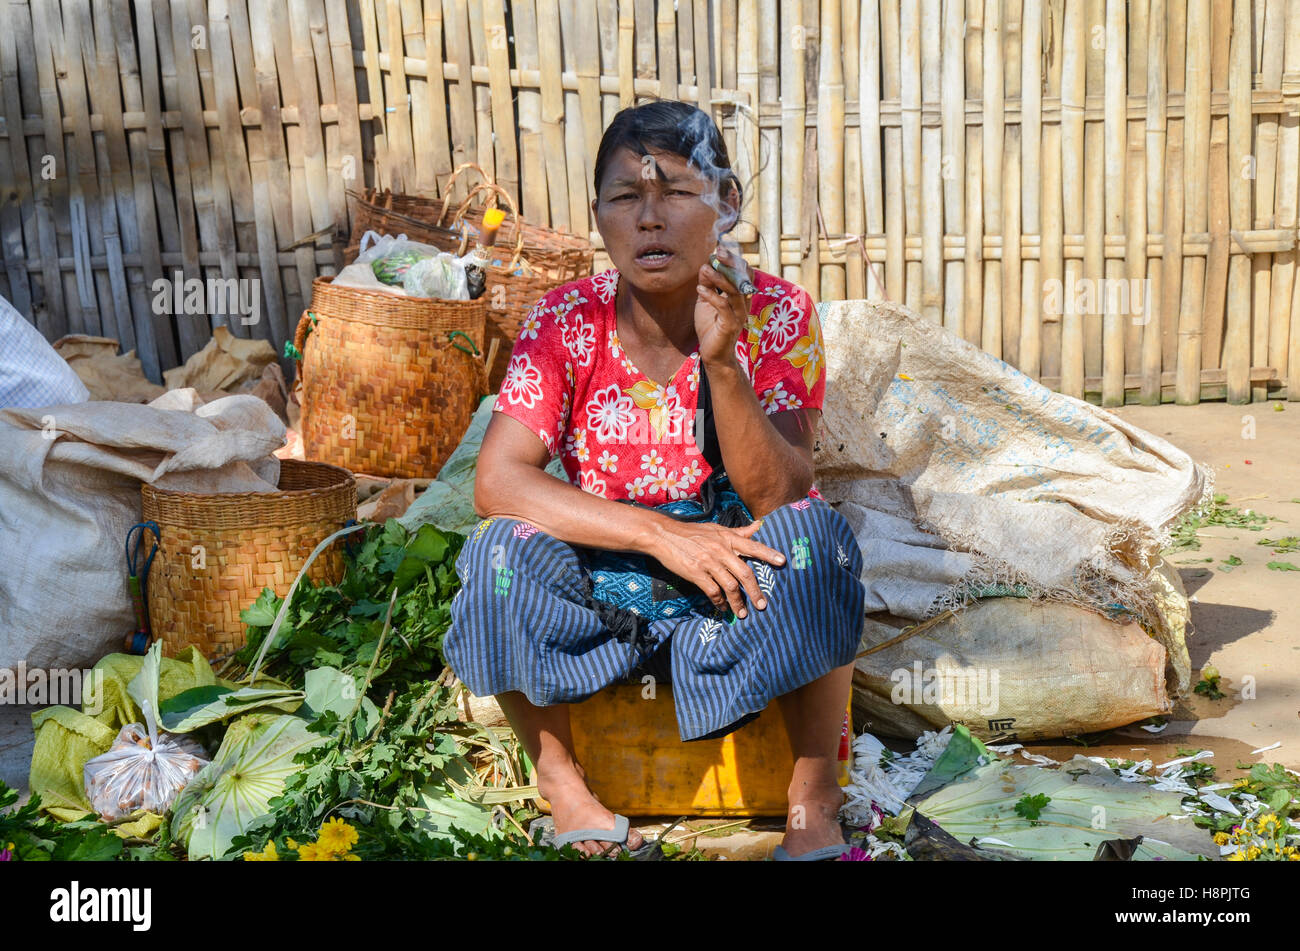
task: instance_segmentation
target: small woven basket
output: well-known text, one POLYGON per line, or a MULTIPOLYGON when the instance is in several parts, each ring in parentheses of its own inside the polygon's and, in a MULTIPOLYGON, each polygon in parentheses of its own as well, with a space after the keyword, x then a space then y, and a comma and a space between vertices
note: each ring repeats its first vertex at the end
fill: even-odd
POLYGON ((294 339, 299 355, 298 372, 303 384, 301 431, 306 458, 341 466, 352 472, 391 478, 433 478, 463 437, 480 397, 488 391, 482 354, 487 310, 485 300, 457 301, 413 297, 333 285, 330 278, 317 278, 313 285, 312 309, 302 315, 294 339))
MULTIPOLYGON (((209 659, 231 653, 246 644, 246 628, 239 613, 255 601, 266 586, 283 598, 310 553, 321 541, 357 517, 357 489, 351 473, 337 467, 318 463, 282 460, 278 492, 254 493, 200 494, 163 489, 146 483, 142 487, 143 519, 158 523, 161 541, 148 578, 148 610, 153 635, 162 640, 165 656, 173 656, 186 646, 195 646, 209 659)), ((343 575, 343 559, 338 545, 323 551, 307 572, 308 579, 335 584, 343 575)))
POLYGON ((492 181, 478 165, 466 162, 454 171, 444 187, 443 200, 369 189, 362 193, 352 193, 357 200, 351 241, 345 252, 345 261, 352 262, 359 252, 362 236, 368 231, 394 235, 398 234, 461 256, 471 249, 474 237, 481 231, 484 212, 502 199, 510 213, 500 227, 495 248, 499 264, 488 265, 486 299, 489 303, 486 348, 499 339, 499 348, 491 368, 490 392, 498 391, 512 347, 526 313, 541 297, 556 287, 591 275, 594 262, 594 249, 586 237, 523 222, 509 192, 492 181), (474 186, 458 207, 449 209, 452 187, 458 176, 472 168, 485 180, 474 186), (482 199, 481 205, 471 208, 476 199, 482 199))

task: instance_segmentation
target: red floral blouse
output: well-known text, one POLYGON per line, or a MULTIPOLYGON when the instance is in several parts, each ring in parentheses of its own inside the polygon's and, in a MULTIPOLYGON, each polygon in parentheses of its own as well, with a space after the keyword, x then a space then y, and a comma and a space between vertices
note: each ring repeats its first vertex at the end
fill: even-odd
MULTIPOLYGON (((701 370, 698 347, 667 382, 650 381, 632 362, 619 344, 615 307, 619 271, 612 269, 553 289, 533 306, 523 321, 494 407, 534 431, 548 450, 559 454, 569 479, 584 490, 613 500, 632 499, 651 505, 675 499, 694 499, 711 470, 694 441, 694 424, 701 370)), ((819 322, 810 295, 796 284, 762 271, 755 271, 749 328, 737 341, 737 358, 767 414, 799 408, 821 408, 825 389, 825 362, 819 322)))

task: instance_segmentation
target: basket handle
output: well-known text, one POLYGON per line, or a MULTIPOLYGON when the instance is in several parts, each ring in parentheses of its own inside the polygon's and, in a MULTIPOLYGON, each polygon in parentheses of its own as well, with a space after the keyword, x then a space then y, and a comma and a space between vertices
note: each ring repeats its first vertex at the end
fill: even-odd
MULTIPOLYGON (((453 185, 462 172, 471 168, 478 172, 485 182, 490 182, 491 178, 481 166, 472 162, 466 162, 457 167, 450 175, 444 187, 444 197, 439 216, 436 223, 442 227, 445 220, 453 185)), ((470 191, 470 195, 480 186, 476 186, 470 191)))
POLYGON ((466 354, 476 365, 478 380, 479 395, 485 395, 489 390, 489 379, 488 368, 482 352, 469 335, 463 331, 454 330, 447 333, 447 340, 452 347, 466 354), (457 342, 456 337, 462 337, 469 345, 469 349, 457 342))
POLYGON ((456 210, 450 226, 455 227, 459 225, 476 195, 481 191, 487 191, 491 196, 488 203, 495 207, 497 194, 504 197, 508 207, 514 217, 517 236, 514 252, 506 269, 512 271, 518 266, 522 258, 522 251, 524 243, 524 232, 517 208, 509 192, 494 182, 489 181, 476 186, 456 210))
POLYGON ((302 363, 306 338, 319 320, 314 313, 308 310, 304 310, 297 324, 293 341, 286 344, 285 355, 295 360, 295 375, 300 379, 302 372, 302 363))

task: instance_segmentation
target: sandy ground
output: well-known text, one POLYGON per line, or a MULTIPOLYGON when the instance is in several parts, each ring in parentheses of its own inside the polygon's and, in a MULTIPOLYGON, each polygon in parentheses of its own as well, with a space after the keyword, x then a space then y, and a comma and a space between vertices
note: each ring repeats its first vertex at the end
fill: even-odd
MULTIPOLYGON (((1196 406, 1128 406, 1116 411, 1125 419, 1173 442, 1213 469, 1218 491, 1228 494, 1230 504, 1276 517, 1263 533, 1210 527, 1201 534, 1202 549, 1172 556, 1191 598, 1194 633, 1187 640, 1194 672, 1210 662, 1219 668, 1226 697, 1216 701, 1194 695, 1178 702, 1167 730, 1154 736, 1132 726, 1075 742, 1052 741, 1029 744, 1036 752, 1064 760, 1085 749, 1091 754, 1163 762, 1179 755, 1179 748, 1212 749, 1220 778, 1239 776, 1238 763, 1277 762, 1300 770, 1300 573, 1267 570, 1268 560, 1289 561, 1300 566, 1300 554, 1277 555, 1257 541, 1300 532, 1300 498, 1300 404, 1273 402, 1244 406, 1209 403, 1196 406), (1224 571, 1229 556, 1240 557, 1242 564, 1224 571), (1278 748, 1257 754, 1251 751, 1276 744, 1278 748)), ((31 747, 30 708, 0 707, 0 780, 25 790, 31 747)), ((696 840, 707 852, 731 859, 764 857, 780 839, 780 820, 762 820, 749 830, 736 829, 696 840)), ((712 820, 678 828, 673 839, 725 822, 712 820)), ((654 824, 641 825, 653 834, 654 824)))
MULTIPOLYGON (((1262 532, 1209 527, 1200 533, 1202 549, 1171 556, 1191 599, 1194 633, 1187 640, 1194 675, 1207 662, 1219 668, 1225 698, 1215 701, 1196 694, 1177 703, 1168 729, 1155 737, 1133 727, 1090 738, 1090 754, 1163 762, 1176 756, 1178 747, 1210 749, 1220 778, 1230 779, 1240 775, 1237 763, 1275 762, 1300 769, 1300 573, 1267 569, 1269 560, 1300 564, 1300 554, 1274 554, 1271 548, 1257 544, 1261 539, 1300 534, 1300 404, 1271 401, 1240 406, 1209 402, 1198 406, 1127 406, 1116 410, 1120 417, 1169 440, 1214 470, 1216 491, 1227 494, 1230 505, 1275 517, 1262 532), (1230 568, 1223 563, 1235 555, 1243 564, 1230 568), (1276 744, 1281 747, 1257 754, 1251 751, 1276 744)), ((1037 752, 1065 759, 1082 749, 1075 743, 1045 742, 1029 744, 1037 752)))

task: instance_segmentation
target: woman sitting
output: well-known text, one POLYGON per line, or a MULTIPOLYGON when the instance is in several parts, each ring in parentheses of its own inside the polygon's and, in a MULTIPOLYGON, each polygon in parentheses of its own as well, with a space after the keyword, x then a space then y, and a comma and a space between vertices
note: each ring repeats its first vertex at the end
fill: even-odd
POLYGON ((536 768, 539 791, 551 803, 557 837, 588 853, 606 852, 612 842, 638 849, 642 838, 592 796, 573 750, 568 707, 613 684, 647 675, 671 681, 682 741, 726 736, 778 698, 794 753, 786 834, 779 857, 833 858, 843 849, 836 753, 862 624, 861 554, 847 525, 813 487, 812 448, 825 386, 820 328, 812 299, 794 283, 748 268, 739 254, 719 248, 719 238, 738 219, 742 196, 717 127, 705 113, 683 102, 654 101, 621 111, 605 131, 595 163, 593 213, 614 268, 549 292, 524 319, 481 449, 474 495, 480 522, 457 561, 463 587, 455 600, 444 654, 461 679, 478 695, 495 695, 536 768), (708 262, 715 252, 751 293, 747 295, 708 262), (543 471, 558 452, 572 485, 543 471))

